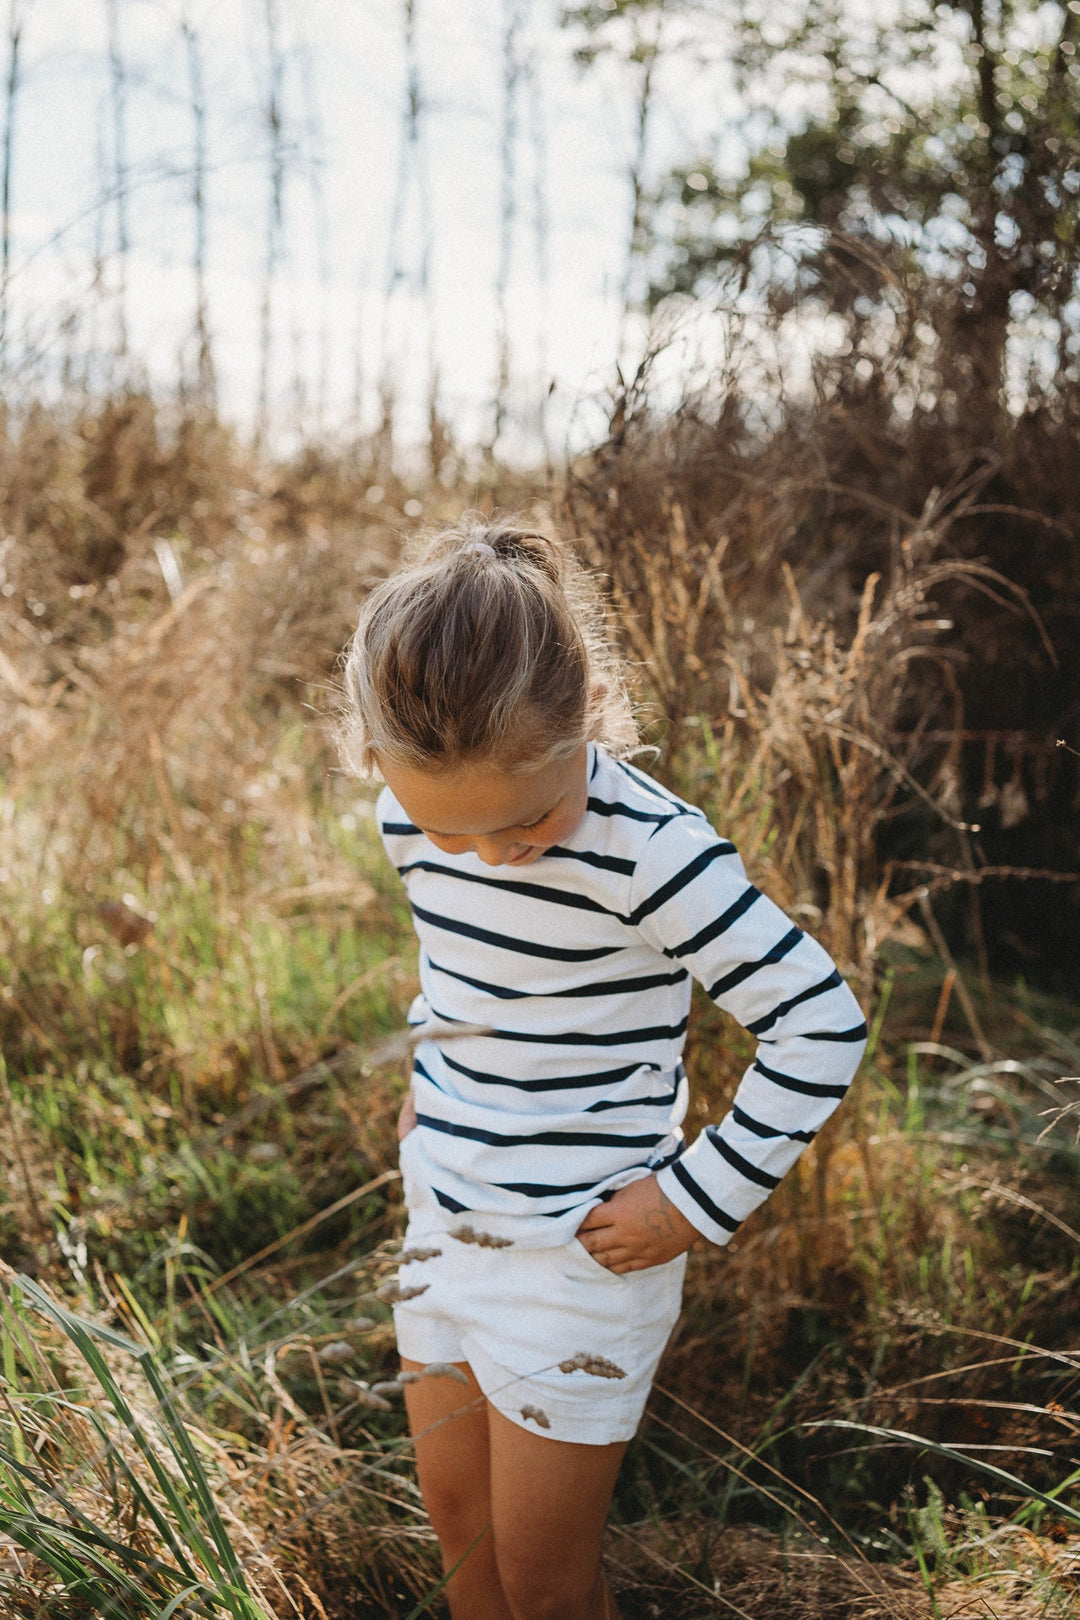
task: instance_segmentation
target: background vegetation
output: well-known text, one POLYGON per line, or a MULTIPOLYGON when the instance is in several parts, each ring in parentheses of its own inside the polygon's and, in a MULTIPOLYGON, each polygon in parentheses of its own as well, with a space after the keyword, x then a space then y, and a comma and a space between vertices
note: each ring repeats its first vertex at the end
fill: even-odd
MULTIPOLYGON (((522 510, 571 534, 609 582, 613 624, 632 662, 657 772, 711 812, 766 889, 832 949, 871 1012, 872 1048, 849 1105, 726 1252, 692 1254, 685 1312, 619 1486, 609 1556, 628 1616, 1066 1615, 1075 1612, 1080 1549, 1076 1172, 1080 1045, 1077 1005, 1077 503, 1072 467, 1079 415, 1074 9, 970 4, 888 15, 857 37, 847 14, 807 6, 788 31, 740 12, 738 61, 774 102, 793 74, 814 84, 755 145, 739 178, 699 153, 662 183, 637 170, 626 299, 656 312, 646 352, 613 386, 602 443, 535 474, 454 442, 433 414, 426 471, 406 473, 383 432, 274 457, 221 424, 207 390, 156 400, 132 378, 105 394, 73 384, 58 401, 12 400, 0 440, 3 911, 0 915, 0 1612, 14 1616, 401 1616, 437 1607, 437 1558, 410 1472, 386 1297, 400 1225, 393 1124, 408 1059, 400 1033, 415 983, 409 920, 373 833, 370 790, 341 774, 331 743, 336 661, 365 589, 392 567, 405 530, 477 507, 522 510), (685 370, 686 298, 721 333, 706 369, 685 370)), ((586 62, 618 52, 647 134, 655 68, 677 8, 622 4, 573 8, 566 18, 586 62)), ((701 1003, 688 1052, 696 1125, 722 1109, 746 1060, 747 1038, 701 1003)))

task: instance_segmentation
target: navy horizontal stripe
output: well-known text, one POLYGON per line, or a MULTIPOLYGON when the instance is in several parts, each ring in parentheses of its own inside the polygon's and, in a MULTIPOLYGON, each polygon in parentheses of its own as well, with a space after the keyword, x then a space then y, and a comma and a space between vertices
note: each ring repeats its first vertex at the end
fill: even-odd
POLYGON ((735 846, 728 842, 721 842, 701 852, 685 867, 669 879, 657 890, 632 910, 629 920, 631 926, 638 926, 643 919, 661 907, 689 884, 718 858, 735 853, 735 846))
POLYGON ((575 1146, 617 1149, 628 1147, 655 1147, 668 1133, 637 1135, 621 1135, 614 1132, 551 1131, 507 1134, 437 1119, 432 1116, 418 1113, 417 1120, 419 1126, 452 1136, 482 1142, 488 1145, 528 1147, 539 1146, 575 1146))
POLYGON ((621 802, 606 802, 590 796, 587 801, 587 809, 597 814, 609 817, 619 816, 636 821, 663 824, 672 819, 673 812, 668 810, 660 811, 646 811, 633 808, 621 802))
MULTIPOLYGON (((477 1214, 484 1215, 484 1211, 477 1211, 472 1207, 462 1203, 436 1187, 432 1187, 435 1198, 442 1207, 452 1214, 477 1214)), ((580 1208, 580 1201, 567 1206, 562 1206, 553 1210, 537 1211, 535 1213, 546 1218, 555 1219, 580 1208)), ((595 1183, 589 1183, 590 1190, 595 1183)))
POLYGON ((729 930, 762 896, 760 890, 749 884, 740 897, 689 939, 674 947, 665 947, 665 954, 671 957, 679 957, 694 954, 729 930))
POLYGON ((757 1167, 735 1150, 720 1134, 720 1127, 710 1125, 706 1130, 706 1136, 713 1146, 737 1173, 753 1183, 770 1191, 778 1184, 780 1178, 757 1167))
POLYGON ((734 1123, 756 1135, 764 1139, 786 1138, 808 1143, 812 1141, 817 1133, 807 1130, 784 1130, 764 1124, 751 1116, 735 1104, 731 1111, 734 1123))
POLYGON ((847 1030, 836 1032, 809 1032, 801 1034, 800 1038, 815 1041, 855 1042, 865 1039, 869 1033, 865 1021, 859 1025, 847 1030))
POLYGON ((508 893, 603 915, 619 915, 587 896, 558 888, 525 882, 499 880, 479 874, 461 871, 427 859, 421 859, 399 867, 398 871, 404 877, 414 871, 424 871, 447 877, 452 881, 477 885, 503 893, 508 893))
POLYGON ((731 1233, 736 1231, 741 1223, 726 1213, 702 1190, 685 1169, 680 1160, 676 1159, 670 1166, 672 1173, 712 1222, 731 1233))
POLYGON ((382 830, 385 836, 405 836, 420 835, 420 829, 408 821, 404 822, 387 821, 382 823, 382 830))
MULTIPOLYGON (((614 1046, 677 1038, 685 1033, 688 1022, 687 1016, 674 1025, 660 1025, 636 1029, 595 1032, 570 1031, 561 1033, 543 1034, 532 1031, 515 1031, 493 1028, 485 1032, 484 1038, 540 1045, 614 1046)), ((433 1016, 445 1022, 452 1022, 449 1016, 432 1007, 433 1016)))
POLYGON ((595 1178, 582 1183, 566 1185, 550 1185, 526 1182, 499 1182, 494 1184, 504 1191, 517 1192, 527 1197, 538 1198, 565 1195, 577 1192, 592 1192, 596 1184, 595 1178))
POLYGON ((420 1059, 414 1053, 413 1062, 413 1070, 426 1080, 438 1090, 444 1090, 424 1066, 420 1059))
MULTIPOLYGON (((658 1072, 657 1065, 637 1062, 613 1069, 581 1075, 520 1080, 472 1069, 441 1051, 442 1060, 446 1066, 479 1084, 503 1085, 530 1092, 558 1091, 576 1089, 586 1089, 620 1084, 642 1067, 658 1072)), ((418 1060, 414 1057, 414 1068, 421 1068, 418 1060)))
POLYGON ((618 771, 630 778, 640 790, 668 805, 673 812, 678 815, 695 814, 704 819, 700 811, 693 811, 660 783, 625 760, 616 761, 618 771))
POLYGON ((846 1094, 847 1086, 808 1081, 773 1070, 759 1060, 752 1067, 766 1078, 785 1089, 807 1096, 842 1099, 846 1094))
POLYGON ((636 862, 625 858, 601 854, 587 850, 577 851, 556 844, 544 852, 544 858, 556 857, 575 860, 601 870, 614 872, 632 877, 636 869, 636 862))
POLYGON ((661 986, 669 986, 680 982, 688 976, 685 969, 676 969, 671 972, 581 985, 558 991, 530 991, 501 986, 450 969, 428 957, 429 966, 437 972, 504 1000, 529 999, 560 999, 587 998, 625 993, 637 993, 661 986))
POLYGON ((677 1085, 660 1096, 635 1097, 631 1099, 601 1099, 587 1106, 583 1112, 596 1113, 618 1109, 635 1109, 641 1107, 670 1106, 677 1094, 677 1085))
POLYGON ((433 1185, 431 1190, 439 1204, 453 1214, 470 1213, 468 1206, 456 1200, 433 1185))
POLYGON ((552 946, 535 941, 512 937, 439 915, 421 907, 413 900, 411 904, 414 915, 446 931, 522 955, 529 955, 551 960, 571 962, 584 962, 595 961, 614 954, 620 947, 608 946, 590 949, 569 949, 552 946))
POLYGON ((842 983, 839 971, 834 969, 828 976, 800 993, 781 1002, 769 1013, 745 1026, 748 1032, 756 1036, 764 1033, 781 1018, 797 1006, 817 997, 842 983))
POLYGON ((799 927, 792 927, 788 933, 762 957, 754 961, 744 963, 724 975, 708 988, 707 993, 714 1000, 743 982, 766 966, 776 964, 794 949, 804 936, 799 927))

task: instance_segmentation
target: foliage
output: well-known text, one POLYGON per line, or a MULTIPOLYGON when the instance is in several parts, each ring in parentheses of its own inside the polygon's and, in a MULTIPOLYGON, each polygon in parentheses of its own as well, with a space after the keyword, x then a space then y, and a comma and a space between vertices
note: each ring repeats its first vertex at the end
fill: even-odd
POLYGON ((971 0, 854 9, 844 0, 807 0, 778 22, 774 10, 751 3, 742 9, 734 53, 739 85, 751 108, 748 158, 741 173, 724 172, 708 159, 681 166, 667 188, 673 252, 653 288, 652 301, 700 290, 724 265, 752 281, 777 312, 810 292, 847 324, 856 347, 871 339, 890 309, 889 279, 877 279, 865 256, 884 261, 891 279, 940 289, 928 310, 938 354, 938 386, 983 420, 1000 395, 1056 397, 1080 381, 1080 343, 1072 310, 1080 284, 1078 134, 1080 17, 1071 5, 1012 0, 998 7, 971 0))

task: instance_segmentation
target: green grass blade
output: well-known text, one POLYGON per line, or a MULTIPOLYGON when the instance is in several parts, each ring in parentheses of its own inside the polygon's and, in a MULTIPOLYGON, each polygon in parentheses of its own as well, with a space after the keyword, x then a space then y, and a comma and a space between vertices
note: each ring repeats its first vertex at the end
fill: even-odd
MULTIPOLYGON (((215 1594, 238 1620, 263 1620, 263 1612, 253 1596, 214 1497, 212 1487, 152 1352, 126 1336, 68 1311, 27 1277, 17 1279, 32 1307, 53 1319, 81 1352, 152 1471, 165 1500, 192 1549, 213 1581, 215 1594), (96 1337, 134 1357, 156 1399, 165 1439, 204 1522, 192 1510, 163 1466, 92 1338, 96 1337)), ((118 1452, 129 1481, 183 1569, 185 1579, 204 1589, 206 1585, 192 1566, 167 1520, 118 1452)))
POLYGON ((442 1592, 446 1586, 490 1529, 490 1524, 484 1526, 477 1536, 454 1565, 426 1595, 418 1605, 412 1609, 405 1620, 416 1620, 428 1610, 431 1604, 442 1592))
MULTIPOLYGON (((76 1535, 107 1549, 114 1556, 138 1571, 166 1577, 172 1583, 184 1577, 180 1569, 171 1567, 150 1554, 142 1552, 110 1537, 67 1499, 34 1477, 31 1469, 21 1469, 53 1504, 77 1522, 63 1524, 44 1515, 30 1493, 21 1488, 17 1494, 23 1498, 19 1509, 0 1500, 0 1525, 17 1540, 20 1526, 52 1525, 62 1530, 65 1536, 76 1535)), ((13 1493, 16 1485, 21 1486, 23 1482, 5 1480, 0 1473, 0 1499, 5 1491, 13 1493)), ((0 1453, 0 1462, 11 1468, 17 1466, 11 1458, 0 1453)))
MULTIPOLYGON (((162 1494, 184 1535, 208 1572, 217 1581, 222 1575, 215 1552, 176 1486, 176 1482, 164 1469, 135 1415, 116 1383, 107 1364, 90 1337, 91 1332, 129 1353, 145 1368, 145 1359, 149 1354, 133 1341, 97 1324, 87 1323, 55 1302, 30 1279, 19 1276, 19 1284, 33 1304, 58 1324, 81 1352, 149 1466, 162 1494)), ((145 1504, 189 1580, 199 1580, 198 1572, 189 1562, 172 1529, 158 1507, 147 1494, 145 1504)))
POLYGON ((32 1517, 23 1515, 10 1517, 0 1514, 0 1524, 16 1543, 39 1558, 64 1582, 65 1590, 71 1593, 87 1594, 92 1569, 107 1578, 112 1588, 126 1595, 138 1595, 143 1589, 119 1567, 85 1534, 36 1511, 32 1517))
POLYGON ((187 1430, 177 1412, 174 1401, 150 1355, 146 1353, 142 1359, 143 1371, 154 1392, 173 1439, 173 1449, 198 1500, 219 1554, 231 1580, 237 1583, 241 1592, 250 1597, 242 1568, 215 1500, 212 1488, 187 1430))
POLYGON ((118 1466, 139 1506, 152 1520, 181 1567, 180 1571, 187 1579, 194 1579, 198 1576, 188 1559, 186 1550, 177 1539, 175 1531, 117 1443, 116 1437, 108 1434, 96 1413, 90 1412, 85 1414, 101 1438, 103 1448, 102 1457, 118 1466))
MULTIPOLYGON (((1047 1492, 1047 1497, 1053 1499, 1056 1506, 1061 1506, 1060 1499, 1061 1493, 1074 1487, 1080 1482, 1080 1468, 1074 1470, 1055 1486, 1047 1492)), ((1036 1503, 1027 1503, 1013 1515, 1013 1522, 1022 1525, 1037 1511, 1036 1503)))
POLYGON ((131 1436, 147 1460, 170 1504, 185 1519, 185 1529, 197 1527, 187 1523, 189 1516, 183 1503, 178 1499, 174 1502, 175 1484, 164 1471, 155 1453, 148 1443, 142 1427, 116 1382, 108 1365, 92 1341, 91 1333, 129 1352, 140 1364, 148 1353, 133 1341, 87 1321, 67 1311, 39 1290, 35 1290, 42 1310, 54 1319, 81 1352, 131 1436))
POLYGON ((175 1595, 164 1608, 155 1611, 152 1620, 172 1620, 173 1615, 177 1612, 179 1605, 192 1596, 199 1593, 198 1585, 189 1587, 175 1595))
MULTIPOLYGON (((833 1428, 864 1433, 887 1441, 908 1444, 963 1464, 1021 1492, 1025 1496, 1053 1507, 1073 1521, 1080 1524, 1080 1510, 1061 1501, 1059 1497, 1042 1491, 994 1464, 970 1456, 961 1449, 904 1431, 884 1428, 848 1420, 831 1419, 807 1423, 801 1426, 807 1429, 833 1428)), ((1064 1482, 1054 1490, 1061 1491, 1068 1482, 1064 1482)))

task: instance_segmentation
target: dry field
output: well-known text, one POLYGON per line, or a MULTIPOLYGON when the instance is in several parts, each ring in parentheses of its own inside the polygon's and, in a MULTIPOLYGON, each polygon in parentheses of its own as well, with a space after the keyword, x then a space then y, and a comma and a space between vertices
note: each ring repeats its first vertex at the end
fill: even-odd
MULTIPOLYGON (((437 1558, 411 1476, 385 1299, 400 1227, 393 1124, 406 1052, 399 1033, 415 982, 408 916, 373 836, 370 790, 341 773, 332 744, 335 665, 365 587, 392 567, 403 531, 474 506, 524 510, 575 532, 591 565, 610 576, 612 612, 638 681, 656 768, 736 839, 756 880, 832 949, 870 1011, 873 1045, 852 1101, 724 1256, 692 1255, 686 1309, 616 1497, 609 1560, 626 1615, 797 1620, 975 1616, 1053 1620, 1077 1612, 1080 1551, 1076 1174, 1080 1022, 1075 1005, 989 974, 984 953, 957 954, 955 922, 981 913, 959 746, 929 736, 964 732, 962 671, 950 625, 957 603, 985 592, 1039 645, 1043 624, 1021 587, 959 543, 980 491, 968 484, 795 541, 831 476, 794 440, 756 460, 686 416, 664 426, 626 403, 608 444, 550 488, 500 474, 469 488, 405 487, 359 451, 257 468, 216 424, 168 415, 139 397, 30 417, 4 440, 0 686, 4 909, 0 915, 0 1351, 0 1612, 14 1616, 407 1616, 437 1609, 437 1558)), ((746 1039, 703 1003, 688 1052, 697 1116, 715 1115, 745 1064, 746 1039)))

